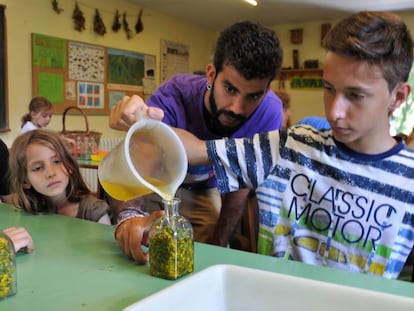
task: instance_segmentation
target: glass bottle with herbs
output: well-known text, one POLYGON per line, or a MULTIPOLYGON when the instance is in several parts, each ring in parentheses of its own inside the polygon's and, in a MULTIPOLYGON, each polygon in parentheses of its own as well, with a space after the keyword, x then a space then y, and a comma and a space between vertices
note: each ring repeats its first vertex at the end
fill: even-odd
POLYGON ((0 231, 0 299, 16 294, 17 288, 16 269, 16 265, 14 247, 11 241, 6 234, 0 231))
POLYGON ((153 225, 149 234, 149 266, 150 274, 157 277, 174 280, 186 274, 193 272, 194 266, 194 249, 193 230, 189 221, 179 214, 179 210, 180 200, 176 198, 172 200, 163 200, 165 215, 159 218, 153 225))

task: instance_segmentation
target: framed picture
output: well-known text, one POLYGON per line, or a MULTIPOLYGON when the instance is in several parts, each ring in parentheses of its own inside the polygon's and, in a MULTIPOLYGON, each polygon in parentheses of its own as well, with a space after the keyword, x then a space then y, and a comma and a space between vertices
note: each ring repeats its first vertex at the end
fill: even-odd
POLYGON ((299 28, 301 29, 294 29, 290 30, 290 35, 291 43, 296 44, 302 44, 303 40, 303 29, 299 28))

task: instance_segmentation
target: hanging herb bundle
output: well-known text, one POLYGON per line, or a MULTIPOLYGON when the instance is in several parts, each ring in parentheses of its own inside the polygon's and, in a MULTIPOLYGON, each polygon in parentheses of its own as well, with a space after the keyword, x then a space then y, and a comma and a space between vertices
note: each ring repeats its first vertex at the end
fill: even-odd
POLYGON ((130 40, 132 37, 132 32, 129 27, 126 17, 126 12, 124 12, 123 15, 123 20, 122 22, 123 28, 126 34, 128 40, 130 40))
POLYGON ((141 19, 142 17, 143 9, 141 9, 139 13, 137 23, 135 25, 135 29, 136 33, 139 33, 143 31, 143 24, 141 19))
POLYGON ((52 2, 51 2, 53 10, 58 14, 60 14, 63 10, 64 9, 60 8, 58 3, 57 0, 52 0, 52 2))
POLYGON ((74 27, 76 31, 82 32, 84 29, 85 31, 85 18, 82 11, 79 8, 78 3, 76 3, 75 8, 72 14, 72 18, 74 22, 74 27))
POLYGON ((112 29, 114 32, 118 32, 121 27, 120 19, 120 15, 118 10, 117 9, 114 17, 114 20, 112 25, 112 29))
POLYGON ((95 13, 93 25, 94 32, 99 35, 104 35, 106 32, 106 28, 104 24, 103 20, 102 20, 98 10, 96 9, 95 8, 95 13))

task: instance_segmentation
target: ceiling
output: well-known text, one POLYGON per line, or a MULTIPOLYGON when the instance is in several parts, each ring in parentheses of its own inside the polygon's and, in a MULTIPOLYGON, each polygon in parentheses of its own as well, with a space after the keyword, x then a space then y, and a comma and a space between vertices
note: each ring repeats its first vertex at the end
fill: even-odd
POLYGON ((147 8, 158 11, 167 15, 173 16, 210 29, 218 31, 238 21, 247 20, 255 21, 267 26, 282 24, 299 23, 318 20, 332 20, 339 19, 350 14, 352 12, 363 10, 384 10, 389 11, 414 10, 414 0, 408 0, 297 0, 257 0, 258 6, 253 6, 242 0, 127 0, 143 8, 147 8))

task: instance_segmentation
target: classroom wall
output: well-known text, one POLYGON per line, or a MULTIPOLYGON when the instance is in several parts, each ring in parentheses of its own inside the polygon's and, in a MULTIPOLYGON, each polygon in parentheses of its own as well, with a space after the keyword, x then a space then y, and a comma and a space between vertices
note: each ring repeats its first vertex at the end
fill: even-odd
MULTIPOLYGON (((305 61, 311 59, 318 59, 319 63, 319 67, 323 66, 323 61, 325 52, 321 47, 320 40, 321 24, 329 22, 333 25, 336 21, 316 21, 300 24, 290 24, 280 25, 272 27, 280 39, 284 52, 283 63, 282 68, 293 67, 293 50, 296 49, 299 51, 299 63, 302 68, 305 61), (303 40, 302 44, 292 44, 290 40, 290 29, 303 28, 303 40)), ((286 80, 284 84, 284 88, 291 96, 291 122, 295 123, 304 117, 309 115, 324 116, 322 97, 322 89, 303 90, 290 88, 290 80, 286 80)), ((277 90, 283 88, 279 80, 272 82, 272 89, 277 90)))
MULTIPOLYGON (((31 48, 31 33, 37 33, 88 43, 148 54, 156 55, 157 67, 156 78, 159 82, 160 58, 160 39, 170 40, 188 45, 190 50, 190 71, 204 70, 212 55, 217 34, 213 31, 193 25, 157 12, 145 9, 142 17, 144 31, 128 41, 122 29, 115 33, 111 29, 116 9, 122 14, 126 11, 130 30, 134 29, 140 7, 131 4, 122 0, 86 0, 78 1, 80 9, 84 12, 86 20, 86 30, 82 32, 74 30, 71 17, 76 1, 72 0, 58 0, 59 6, 65 10, 59 14, 52 10, 51 0, 0 0, 0 3, 6 5, 8 76, 9 122, 11 132, 1 133, 0 137, 10 146, 15 137, 20 134, 21 116, 27 112, 29 102, 32 97, 31 48), (99 11, 108 31, 104 36, 99 36, 93 33, 92 24, 96 7, 99 11)), ((111 130, 108 126, 108 116, 89 116, 90 130, 98 130, 103 132, 103 136, 123 136, 123 132, 111 130)), ((67 117, 67 129, 81 129, 85 127, 83 118, 71 115, 67 117)), ((62 114, 54 114, 49 129, 62 130, 62 114)))
MULTIPOLYGON (((208 29, 196 26, 148 9, 144 9, 143 17, 144 31, 130 40, 126 39, 125 33, 121 30, 116 33, 112 32, 111 27, 116 9, 122 13, 127 11, 127 18, 130 28, 134 27, 140 7, 123 0, 86 0, 78 1, 80 8, 84 13, 86 20, 86 30, 80 33, 74 30, 71 17, 76 1, 72 0, 58 0, 59 6, 65 10, 59 14, 52 10, 51 1, 27 0, 0 0, 0 4, 6 5, 7 31, 8 75, 9 122, 11 131, 6 133, 0 133, 0 137, 10 146, 15 137, 20 133, 20 117, 27 112, 29 102, 32 97, 31 48, 31 33, 38 33, 88 43, 148 54, 156 55, 157 67, 156 78, 159 82, 160 62, 160 38, 187 44, 190 48, 190 71, 204 70, 212 55, 217 33, 208 29), (92 24, 95 8, 99 9, 102 18, 107 28, 107 34, 100 36, 93 33, 92 24)), ((301 24, 291 24, 271 26, 279 37, 284 51, 283 67, 293 67, 292 49, 298 49, 301 66, 306 59, 318 59, 322 67, 325 52, 320 45, 320 28, 322 23, 329 22, 333 25, 336 21, 317 21, 301 24), (290 29, 304 28, 303 43, 299 45, 290 44, 290 29)), ((296 122, 308 115, 324 116, 322 90, 291 90, 287 81, 285 85, 292 98, 292 121, 296 122)), ((112 130, 108 128, 108 116, 89 116, 90 129, 102 131, 104 136, 124 136, 123 132, 112 130)), ((84 129, 84 122, 82 117, 68 116, 67 129, 84 129)), ((49 127, 55 130, 62 130, 62 114, 55 114, 49 127)), ((414 34, 414 12, 400 13, 414 34)), ((272 83, 272 89, 278 90, 279 85, 277 80, 272 83)))

